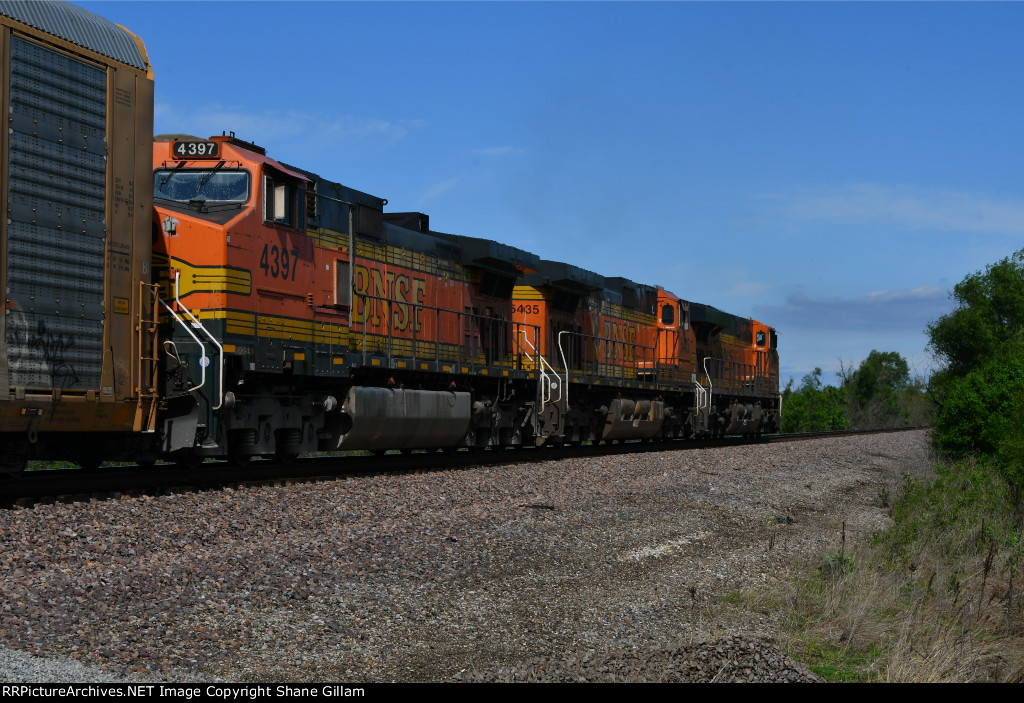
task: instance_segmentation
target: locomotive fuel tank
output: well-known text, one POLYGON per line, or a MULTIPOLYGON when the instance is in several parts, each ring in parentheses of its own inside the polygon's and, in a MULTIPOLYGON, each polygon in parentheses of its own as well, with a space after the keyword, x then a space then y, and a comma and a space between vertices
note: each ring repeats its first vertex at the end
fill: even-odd
POLYGON ((367 449, 374 450, 449 447, 457 446, 466 435, 471 420, 471 395, 464 392, 428 391, 387 388, 354 387, 350 390, 341 409, 343 432, 330 449, 367 449))

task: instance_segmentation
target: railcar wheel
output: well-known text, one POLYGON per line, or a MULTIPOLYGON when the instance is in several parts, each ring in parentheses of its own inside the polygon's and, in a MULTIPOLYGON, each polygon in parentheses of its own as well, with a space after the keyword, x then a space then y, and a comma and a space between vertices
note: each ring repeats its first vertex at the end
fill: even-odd
POLYGON ((0 463, 0 475, 9 478, 17 478, 23 475, 27 468, 27 458, 20 461, 6 462, 0 463))

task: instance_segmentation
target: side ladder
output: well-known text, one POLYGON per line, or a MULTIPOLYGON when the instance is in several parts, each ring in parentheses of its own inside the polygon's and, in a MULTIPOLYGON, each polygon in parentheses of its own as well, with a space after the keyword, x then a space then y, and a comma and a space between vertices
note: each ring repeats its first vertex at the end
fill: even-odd
POLYGON ((159 396, 158 389, 159 360, 158 355, 158 285, 140 282, 138 305, 138 315, 136 327, 138 356, 136 374, 136 390, 137 404, 133 426, 135 432, 155 432, 159 396))

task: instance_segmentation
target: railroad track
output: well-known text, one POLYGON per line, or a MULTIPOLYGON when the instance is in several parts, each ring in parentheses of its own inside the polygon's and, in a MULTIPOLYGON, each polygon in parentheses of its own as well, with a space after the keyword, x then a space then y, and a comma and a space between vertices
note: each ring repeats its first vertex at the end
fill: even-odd
POLYGON ((630 441, 567 447, 521 448, 475 452, 463 450, 452 453, 420 451, 379 455, 360 454, 307 457, 286 465, 270 460, 253 460, 248 466, 238 467, 224 461, 207 461, 196 470, 186 471, 172 464, 159 464, 147 470, 133 465, 95 468, 32 468, 17 476, 0 480, 0 508, 25 507, 38 503, 62 502, 66 503, 116 499, 124 496, 151 495, 246 486, 327 480, 355 476, 442 470, 449 471, 472 467, 579 458, 798 441, 846 436, 918 430, 922 427, 767 435, 760 437, 731 437, 722 439, 680 440, 661 442, 630 441))

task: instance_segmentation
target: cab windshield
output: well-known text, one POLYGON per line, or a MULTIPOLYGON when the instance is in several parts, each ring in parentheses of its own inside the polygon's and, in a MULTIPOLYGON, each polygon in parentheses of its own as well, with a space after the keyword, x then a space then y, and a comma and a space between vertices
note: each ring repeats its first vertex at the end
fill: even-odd
POLYGON ((250 190, 250 175, 247 171, 212 168, 203 170, 189 169, 173 169, 157 170, 154 175, 154 198, 201 206, 207 206, 225 204, 241 204, 248 201, 250 190))

